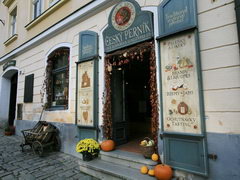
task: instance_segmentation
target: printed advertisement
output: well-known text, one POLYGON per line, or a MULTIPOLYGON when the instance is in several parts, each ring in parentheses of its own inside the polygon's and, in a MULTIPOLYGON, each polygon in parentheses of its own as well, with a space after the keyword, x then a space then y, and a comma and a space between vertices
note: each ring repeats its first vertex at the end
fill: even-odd
POLYGON ((93 78, 94 66, 94 61, 89 61, 82 63, 78 64, 78 99, 77 120, 77 124, 81 126, 94 126, 93 115, 93 98, 94 94, 93 87, 94 81, 93 83, 94 77, 93 78))
POLYGON ((198 79, 196 57, 195 42, 195 38, 194 33, 189 33, 187 34, 174 36, 162 41, 160 44, 161 50, 161 60, 162 82, 163 104, 163 121, 164 131, 186 133, 201 134, 201 122, 200 113, 199 94, 198 79))

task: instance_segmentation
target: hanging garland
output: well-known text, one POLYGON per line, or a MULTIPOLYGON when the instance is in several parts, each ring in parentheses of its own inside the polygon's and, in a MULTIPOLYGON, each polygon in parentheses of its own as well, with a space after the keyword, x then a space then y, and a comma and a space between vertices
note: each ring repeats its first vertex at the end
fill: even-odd
POLYGON ((150 78, 149 82, 150 86, 150 94, 151 112, 151 127, 154 143, 155 141, 155 152, 158 152, 158 146, 157 148, 158 140, 158 136, 159 118, 158 120, 159 114, 158 110, 159 108, 158 99, 156 77, 156 61, 155 54, 154 49, 155 51, 154 44, 152 44, 152 48, 150 54, 151 52, 150 59, 150 78))
POLYGON ((112 67, 117 66, 121 67, 128 64, 132 61, 143 61, 146 53, 150 54, 149 62, 150 74, 149 84, 150 86, 150 93, 151 115, 151 129, 152 135, 156 145, 155 148, 157 153, 158 125, 159 127, 158 120, 159 115, 158 110, 158 97, 157 93, 156 74, 156 67, 155 48, 153 42, 145 42, 128 49, 117 51, 109 55, 105 56, 105 90, 103 98, 105 100, 103 103, 103 133, 106 139, 112 139, 112 125, 111 102, 111 75, 112 67))
POLYGON ((103 99, 105 99, 105 103, 103 102, 104 103, 103 110, 103 130, 104 136, 108 139, 112 139, 112 123, 111 116, 112 118, 111 109, 111 79, 110 75, 111 75, 109 70, 108 67, 109 63, 109 59, 105 59, 105 63, 108 64, 106 67, 105 65, 105 93, 103 99))

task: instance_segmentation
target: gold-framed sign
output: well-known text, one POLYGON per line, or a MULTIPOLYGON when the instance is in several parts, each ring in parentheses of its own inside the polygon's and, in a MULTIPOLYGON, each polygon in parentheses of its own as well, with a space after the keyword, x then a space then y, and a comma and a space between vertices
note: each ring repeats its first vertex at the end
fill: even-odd
POLYGON ((163 117, 163 127, 164 131, 181 133, 200 134, 202 133, 201 120, 200 106, 199 95, 199 87, 197 67, 196 42, 194 32, 187 33, 173 36, 166 39, 162 40, 160 44, 161 50, 161 61, 162 83, 163 117))
POLYGON ((94 127, 94 60, 89 61, 83 62, 78 64, 78 76, 77 101, 77 125, 79 126, 94 127))

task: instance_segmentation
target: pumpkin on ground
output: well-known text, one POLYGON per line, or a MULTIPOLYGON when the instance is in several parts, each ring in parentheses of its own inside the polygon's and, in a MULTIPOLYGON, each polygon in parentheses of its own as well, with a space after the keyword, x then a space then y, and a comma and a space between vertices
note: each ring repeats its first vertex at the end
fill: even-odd
POLYGON ((142 166, 140 170, 141 173, 143 174, 147 174, 148 172, 148 167, 146 166, 142 166))
POLYGON ((148 175, 153 176, 155 175, 154 170, 155 169, 151 169, 148 171, 148 175))
POLYGON ((155 177, 159 180, 170 180, 172 178, 173 172, 170 166, 163 164, 158 164, 160 165, 156 165, 154 169, 155 177))
POLYGON ((101 149, 104 151, 111 151, 115 148, 115 144, 113 140, 106 140, 102 142, 101 145, 101 149))
POLYGON ((159 158, 157 154, 155 152, 153 155, 152 153, 151 159, 154 161, 158 161, 158 157, 159 158))

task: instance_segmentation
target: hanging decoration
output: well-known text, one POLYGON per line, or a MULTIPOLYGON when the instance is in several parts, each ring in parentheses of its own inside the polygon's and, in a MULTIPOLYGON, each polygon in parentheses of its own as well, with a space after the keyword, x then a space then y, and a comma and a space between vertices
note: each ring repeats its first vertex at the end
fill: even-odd
MULTIPOLYGON (((44 75, 45 78, 40 92, 41 96, 41 101, 43 104, 44 100, 44 96, 46 92, 46 97, 47 101, 44 105, 45 109, 51 108, 52 104, 53 88, 53 78, 52 73, 54 66, 54 60, 60 57, 61 56, 68 56, 68 61, 66 71, 66 82, 68 85, 69 81, 69 48, 61 48, 57 50, 56 50, 48 56, 47 64, 46 69, 44 75)), ((69 107, 65 106, 65 110, 66 109, 69 107)), ((67 102, 66 104, 68 104, 67 102)))
POLYGON ((147 52, 149 55, 149 59, 150 77, 149 81, 150 91, 151 116, 151 127, 152 135, 156 145, 155 149, 157 153, 157 145, 159 121, 158 116, 159 118, 158 105, 158 99, 156 79, 156 64, 155 51, 154 42, 145 42, 130 48, 122 50, 120 50, 105 56, 105 89, 103 99, 104 99, 103 106, 103 133, 106 139, 112 139, 112 125, 111 102, 111 73, 113 67, 122 67, 128 64, 132 61, 138 61, 142 62, 144 60, 144 56, 147 52))

